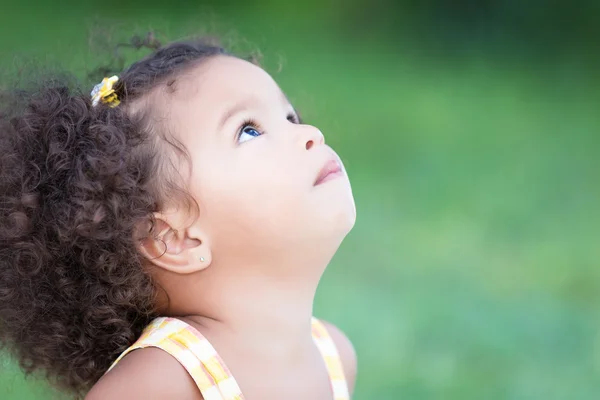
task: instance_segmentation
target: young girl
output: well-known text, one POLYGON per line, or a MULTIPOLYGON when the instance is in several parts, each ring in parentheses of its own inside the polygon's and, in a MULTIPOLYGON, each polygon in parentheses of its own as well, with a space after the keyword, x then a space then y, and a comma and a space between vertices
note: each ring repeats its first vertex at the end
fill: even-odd
POLYGON ((88 399, 241 399, 256 400, 285 399, 348 400, 356 375, 356 359, 351 343, 337 327, 312 317, 313 299, 321 275, 356 218, 350 183, 340 160, 316 127, 303 123, 283 92, 263 69, 204 42, 180 42, 166 46, 95 87, 91 96, 54 83, 30 95, 20 91, 2 99, 0 136, 0 341, 28 372, 42 370, 59 386, 88 399))

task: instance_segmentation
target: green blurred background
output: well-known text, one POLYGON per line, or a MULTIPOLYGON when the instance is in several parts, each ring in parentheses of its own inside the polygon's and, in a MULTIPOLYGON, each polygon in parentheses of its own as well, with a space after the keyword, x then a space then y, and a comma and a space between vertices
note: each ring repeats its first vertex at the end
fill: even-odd
MULTIPOLYGON (((359 220, 327 270, 317 297, 316 315, 337 323, 354 342, 360 363, 355 399, 600 399, 600 252, 600 73, 600 1, 545 1, 437 0, 305 1, 295 4, 278 1, 78 1, 44 2, 23 0, 3 4, 0 19, 0 55, 3 72, 20 68, 33 56, 42 64, 61 64, 83 78, 110 57, 111 45, 153 29, 159 36, 173 39, 192 34, 217 34, 240 52, 260 50, 265 68, 272 73, 308 121, 320 127, 345 162, 353 184, 359 220)), ((8 359, 0 359, 0 399, 46 399, 55 396, 39 381, 25 379, 8 359)))

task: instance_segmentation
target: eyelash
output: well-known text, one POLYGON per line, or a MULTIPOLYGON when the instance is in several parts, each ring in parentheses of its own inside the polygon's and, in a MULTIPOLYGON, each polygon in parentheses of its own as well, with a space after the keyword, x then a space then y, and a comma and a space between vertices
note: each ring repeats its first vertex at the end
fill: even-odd
MULTIPOLYGON (((251 127, 257 131, 262 135, 265 133, 260 124, 254 119, 248 118, 243 121, 238 127, 236 135, 236 141, 239 140, 243 130, 247 127, 251 127)), ((302 123, 298 115, 289 113, 286 118, 290 122, 296 124, 300 124, 302 123)))
POLYGON ((256 120, 252 119, 245 119, 239 126, 237 130, 236 136, 236 140, 240 140, 239 139, 243 131, 246 127, 251 127, 257 131, 262 135, 264 132, 261 127, 259 123, 256 120))

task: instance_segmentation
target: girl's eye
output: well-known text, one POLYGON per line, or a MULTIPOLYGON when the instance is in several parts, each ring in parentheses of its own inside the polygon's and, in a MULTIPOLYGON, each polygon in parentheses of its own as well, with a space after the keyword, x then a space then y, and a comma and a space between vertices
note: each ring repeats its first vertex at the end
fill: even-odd
POLYGON ((259 130, 258 126, 254 123, 250 122, 245 122, 242 126, 238 133, 238 143, 242 143, 252 139, 252 138, 260 136, 262 134, 259 130))
POLYGON ((296 114, 288 114, 287 119, 290 122, 296 124, 301 124, 301 121, 298 115, 296 114))

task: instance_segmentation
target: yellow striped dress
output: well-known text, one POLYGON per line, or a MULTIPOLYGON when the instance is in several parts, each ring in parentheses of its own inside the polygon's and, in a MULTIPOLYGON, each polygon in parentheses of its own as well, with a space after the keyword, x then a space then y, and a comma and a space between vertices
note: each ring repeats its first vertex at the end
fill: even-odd
MULTIPOLYGON (((244 397, 236 381, 223 361, 209 342, 200 332, 190 325, 179 319, 167 317, 162 317, 156 319, 146 327, 139 339, 119 356, 109 369, 109 371, 126 355, 133 350, 149 347, 154 347, 162 349, 177 359, 194 380, 205 400, 243 400, 244 397)), ((325 326, 318 319, 312 318, 312 333, 313 339, 323 358, 328 371, 332 392, 332 400, 349 400, 349 393, 338 351, 325 326)))

